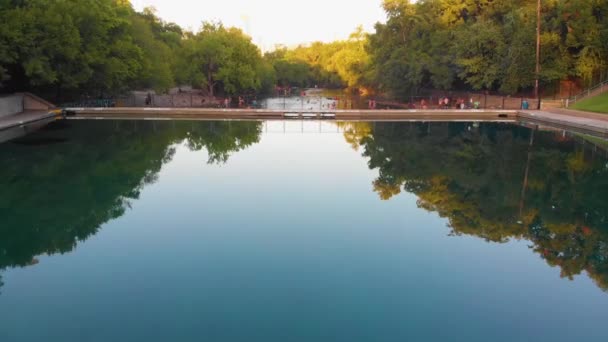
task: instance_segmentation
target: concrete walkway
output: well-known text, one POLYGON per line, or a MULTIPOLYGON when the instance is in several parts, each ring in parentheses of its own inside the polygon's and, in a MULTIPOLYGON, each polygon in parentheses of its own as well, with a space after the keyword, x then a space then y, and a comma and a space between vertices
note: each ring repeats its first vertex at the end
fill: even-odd
POLYGON ((171 119, 205 120, 222 119, 268 120, 299 119, 331 119, 347 121, 513 121, 522 121, 590 134, 603 137, 608 137, 608 115, 565 109, 549 109, 540 111, 528 110, 458 110, 454 109, 440 110, 329 110, 324 112, 314 111, 298 111, 290 112, 283 110, 264 109, 198 108, 68 108, 74 119, 142 119, 146 120, 171 119))
POLYGON ((578 111, 563 109, 550 109, 542 111, 520 111, 517 118, 524 121, 531 121, 536 123, 548 125, 569 130, 576 130, 580 132, 592 134, 597 136, 608 137, 608 115, 578 111))
POLYGON ((0 143, 21 137, 37 130, 43 127, 49 123, 63 116, 58 111, 31 111, 22 113, 0 117, 0 143))
POLYGON ((48 119, 54 118, 61 115, 57 112, 41 111, 31 111, 29 112, 20 113, 2 117, 0 117, 0 130, 3 130, 24 125, 26 125, 40 121, 44 121, 48 119))
POLYGON ((512 110, 458 110, 454 109, 440 110, 326 110, 322 111, 314 110, 253 109, 211 108, 112 108, 65 108, 70 118, 78 118, 101 119, 105 118, 122 119, 191 119, 195 120, 206 119, 270 119, 303 118, 329 118, 339 120, 437 120, 443 119, 447 121, 456 120, 499 119, 503 120, 507 118, 515 119, 518 111, 512 110))
POLYGON ((608 114, 602 113, 598 113, 583 111, 564 108, 552 108, 547 110, 545 110, 551 113, 571 116, 576 117, 595 119, 604 121, 608 121, 608 114))
MULTIPOLYGON (((193 120, 234 119, 247 119, 262 120, 275 119, 282 120, 287 118, 328 119, 351 121, 510 121, 514 122, 519 121, 586 133, 608 138, 608 115, 578 111, 567 109, 549 109, 541 111, 485 110, 338 110, 322 113, 311 112, 291 113, 286 113, 282 110, 217 109, 163 108, 70 108, 76 119, 186 119, 193 120)), ((23 131, 23 127, 39 123, 45 124, 63 116, 57 111, 31 111, 0 118, 0 131, 7 135, 23 131)))

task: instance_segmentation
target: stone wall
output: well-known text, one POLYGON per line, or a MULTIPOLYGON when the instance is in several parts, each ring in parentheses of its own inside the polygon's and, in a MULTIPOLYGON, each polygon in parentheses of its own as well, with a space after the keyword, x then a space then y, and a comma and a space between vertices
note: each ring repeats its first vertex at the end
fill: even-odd
POLYGON ((151 103, 146 103, 146 98, 148 97, 148 93, 142 92, 132 92, 131 96, 125 98, 115 99, 116 107, 149 107, 172 108, 193 108, 214 107, 218 107, 221 99, 208 97, 200 94, 201 93, 179 93, 175 95, 167 94, 161 95, 150 92, 151 103))
POLYGON ((21 94, 16 94, 23 96, 23 111, 47 111, 55 107, 53 104, 37 96, 30 93, 25 93, 21 94))
POLYGON ((23 112, 24 106, 23 95, 18 94, 12 95, 0 97, 0 117, 11 115, 23 112))
POLYGON ((55 107, 53 104, 30 93, 18 93, 5 96, 0 96, 0 117, 12 115, 28 111, 47 111, 55 107))

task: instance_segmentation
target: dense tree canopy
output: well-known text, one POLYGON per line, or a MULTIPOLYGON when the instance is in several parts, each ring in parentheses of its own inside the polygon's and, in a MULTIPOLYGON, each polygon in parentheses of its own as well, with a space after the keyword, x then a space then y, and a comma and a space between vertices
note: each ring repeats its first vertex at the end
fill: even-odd
MULTIPOLYGON (((535 77, 536 0, 420 0, 416 2, 408 0, 385 0, 383 4, 388 17, 386 24, 376 24, 376 33, 370 36, 369 52, 371 56, 370 70, 376 87, 397 96, 419 92, 421 88, 451 89, 464 87, 476 90, 497 90, 510 94, 532 88, 535 77)), ((541 44, 541 79, 544 84, 570 78, 581 78, 589 84, 607 77, 608 43, 608 2, 601 0, 578 1, 568 0, 542 1, 541 44)))
POLYGON ((264 78, 269 76, 264 74, 269 69, 264 64, 260 51, 252 42, 250 38, 244 35, 241 30, 234 28, 226 28, 221 24, 205 23, 199 32, 184 41, 183 59, 184 81, 189 84, 207 87, 208 92, 212 97, 219 84, 227 94, 243 93, 249 91, 257 91, 262 87, 264 78))
MULTIPOLYGON (((384 0, 383 5, 388 18, 386 23, 377 23, 374 34, 366 35, 359 29, 348 40, 325 43, 318 42, 292 49, 281 49, 265 55, 275 68, 279 85, 303 86, 320 85, 328 87, 370 88, 398 98, 419 93, 427 89, 493 90, 508 94, 530 91, 535 81, 536 0, 420 0, 416 2, 408 0, 384 0)), ((563 0, 542 1, 541 38, 541 83, 546 86, 561 80, 582 80, 587 86, 608 77, 608 3, 602 0, 581 1, 563 0)))
POLYGON ((222 24, 203 23, 199 33, 186 32, 176 24, 164 22, 156 16, 154 9, 148 8, 136 13, 128 0, 94 0, 88 1, 66 0, 49 1, 43 0, 0 0, 0 84, 4 91, 35 91, 54 99, 72 98, 85 94, 96 96, 116 95, 132 89, 153 89, 163 92, 176 85, 189 84, 205 88, 211 93, 218 90, 232 94, 271 88, 274 82, 274 74, 270 65, 265 64, 257 47, 251 43, 251 39, 235 28, 225 28, 222 24))
MULTIPOLYGON (((288 49, 279 47, 262 57, 261 52, 241 30, 216 23, 203 23, 198 32, 189 32, 172 23, 163 22, 150 7, 138 13, 127 0, 0 0, 0 85, 3 91, 30 90, 52 98, 71 98, 85 94, 96 96, 112 95, 135 89, 152 89, 164 91, 176 85, 191 85, 205 89, 209 93, 238 94, 269 91, 275 84, 282 86, 370 89, 401 98, 429 89, 493 90, 508 94, 530 91, 535 79, 536 0, 384 0, 383 5, 388 21, 376 25, 374 34, 366 34, 359 28, 347 39, 327 43, 317 42, 288 49)), ((561 80, 578 80, 588 85, 608 77, 608 2, 601 0, 542 0, 541 80, 545 87, 561 80)))
POLYGON ((363 79, 368 66, 367 36, 360 27, 346 40, 340 40, 330 43, 315 42, 309 45, 301 45, 293 49, 288 49, 284 47, 279 47, 274 51, 265 54, 265 59, 273 65, 279 86, 288 86, 307 87, 318 86, 334 88, 358 88, 364 84, 363 79))

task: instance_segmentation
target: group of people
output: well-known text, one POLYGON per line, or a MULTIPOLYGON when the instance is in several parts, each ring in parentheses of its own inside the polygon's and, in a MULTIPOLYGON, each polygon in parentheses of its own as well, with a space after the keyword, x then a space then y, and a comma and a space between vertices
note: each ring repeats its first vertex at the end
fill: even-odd
MULTIPOLYGON (((448 96, 439 99, 438 108, 447 109, 451 109, 452 99, 451 100, 448 96)), ((455 103, 455 107, 458 109, 464 109, 464 99, 460 98, 458 98, 455 103)))
POLYGON ((473 98, 470 98, 468 101, 463 98, 457 98, 454 102, 448 97, 444 97, 439 99, 438 108, 447 109, 453 108, 460 109, 478 109, 480 103, 476 101, 474 102, 473 98))
MULTIPOLYGON (((460 97, 455 100, 447 96, 439 98, 437 105, 437 109, 480 109, 480 102, 476 101, 471 97, 468 101, 464 98, 460 97)), ((421 99, 419 103, 412 100, 407 103, 407 108, 410 109, 424 109, 422 110, 431 109, 430 105, 427 99, 421 99)), ((372 98, 368 100, 368 109, 376 109, 376 100, 372 98)))
MULTIPOLYGON (((437 109, 453 109, 451 108, 460 109, 478 109, 480 104, 479 102, 473 100, 473 97, 468 101, 463 98, 457 98, 455 101, 448 97, 440 97, 437 103, 437 109)), ((419 108, 425 110, 430 109, 429 104, 426 99, 421 99, 418 105, 413 101, 407 102, 407 109, 417 109, 419 108)))
MULTIPOLYGON (((254 109, 257 105, 257 100, 254 98, 249 104, 248 102, 244 96, 238 96, 238 108, 249 108, 254 107, 254 109)), ((226 97, 223 101, 220 102, 222 108, 230 108, 231 106, 232 100, 230 97, 226 97)))

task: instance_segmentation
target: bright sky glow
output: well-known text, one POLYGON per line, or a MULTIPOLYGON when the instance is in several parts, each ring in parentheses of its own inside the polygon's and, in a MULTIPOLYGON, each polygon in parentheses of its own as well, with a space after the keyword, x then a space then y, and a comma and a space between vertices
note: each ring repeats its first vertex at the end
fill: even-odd
POLYGON ((141 10, 145 7, 152 6, 157 9, 157 15, 166 21, 174 22, 187 29, 198 31, 202 21, 208 20, 215 21, 222 21, 224 25, 238 27, 251 36, 254 42, 265 51, 272 49, 277 44, 284 44, 289 46, 316 41, 322 41, 327 42, 339 39, 345 39, 361 24, 367 32, 373 32, 374 24, 379 21, 383 22, 387 19, 381 7, 382 0, 308 0, 304 1, 288 0, 198 0, 131 0, 135 10, 141 10))

